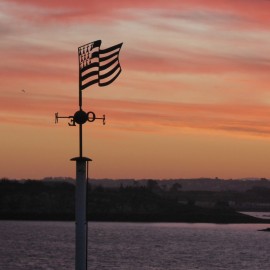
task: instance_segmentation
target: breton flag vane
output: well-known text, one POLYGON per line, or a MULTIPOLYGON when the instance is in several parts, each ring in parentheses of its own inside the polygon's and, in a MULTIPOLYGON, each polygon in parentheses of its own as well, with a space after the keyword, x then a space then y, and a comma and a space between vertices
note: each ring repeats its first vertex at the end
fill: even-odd
POLYGON ((121 67, 119 61, 119 55, 123 42, 106 49, 100 49, 101 43, 101 39, 93 42, 89 43, 78 48, 79 66, 79 83, 80 91, 94 84, 98 83, 99 86, 104 86, 108 85, 114 81, 118 77, 121 72, 121 67))

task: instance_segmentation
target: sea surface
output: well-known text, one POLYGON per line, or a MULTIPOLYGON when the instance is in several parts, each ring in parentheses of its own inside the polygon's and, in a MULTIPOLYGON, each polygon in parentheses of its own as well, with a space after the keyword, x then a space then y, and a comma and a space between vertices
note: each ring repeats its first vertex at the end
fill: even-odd
MULTIPOLYGON (((270 224, 241 224, 228 225, 206 224, 172 223, 123 223, 101 222, 88 222, 89 230, 88 269, 103 270, 101 269, 136 270, 146 269, 157 270, 193 270, 197 269, 208 270, 219 270, 223 269, 238 270, 270 270, 270 232, 257 231, 270 226, 270 224)), ((26 221, 0 221, 0 270, 62 270, 74 269, 74 256, 75 246, 74 242, 75 230, 74 222, 48 222, 26 221)))

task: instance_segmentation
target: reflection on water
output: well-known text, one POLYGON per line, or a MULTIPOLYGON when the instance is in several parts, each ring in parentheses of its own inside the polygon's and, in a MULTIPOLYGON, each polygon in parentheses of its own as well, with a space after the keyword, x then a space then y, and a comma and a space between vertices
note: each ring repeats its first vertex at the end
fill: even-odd
POLYGON ((241 212, 244 214, 259 218, 266 219, 270 219, 270 213, 268 212, 241 212))
MULTIPOLYGON (((242 269, 259 270, 270 269, 270 261, 268 253, 270 249, 270 233, 256 231, 270 226, 270 224, 223 225, 209 224, 163 223, 128 223, 90 222, 89 229, 88 269, 118 269, 122 270, 151 269, 161 270, 166 269, 185 270, 202 269, 209 270, 230 269, 242 269)), ((55 269, 74 269, 74 235, 75 227, 73 222, 42 222, 0 221, 0 269, 10 270, 55 269)))

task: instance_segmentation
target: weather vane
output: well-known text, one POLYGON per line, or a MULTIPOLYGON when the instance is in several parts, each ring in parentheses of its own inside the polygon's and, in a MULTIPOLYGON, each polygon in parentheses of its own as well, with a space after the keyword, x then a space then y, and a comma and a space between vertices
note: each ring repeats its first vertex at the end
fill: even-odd
POLYGON ((121 74, 121 67, 119 61, 119 55, 123 42, 106 49, 100 49, 101 43, 101 39, 78 47, 79 71, 79 109, 72 116, 59 116, 58 111, 55 115, 55 123, 58 123, 59 118, 65 118, 69 119, 68 126, 74 126, 79 125, 79 156, 71 159, 72 161, 76 161, 76 232, 76 243, 75 266, 76 270, 87 270, 87 234, 88 230, 86 209, 87 199, 88 173, 88 163, 92 159, 83 156, 82 148, 83 150, 82 125, 88 122, 93 122, 96 120, 103 120, 103 124, 105 124, 105 114, 101 117, 97 117, 93 111, 85 112, 82 108, 82 90, 83 90, 92 85, 97 84, 102 87, 110 84, 121 74))

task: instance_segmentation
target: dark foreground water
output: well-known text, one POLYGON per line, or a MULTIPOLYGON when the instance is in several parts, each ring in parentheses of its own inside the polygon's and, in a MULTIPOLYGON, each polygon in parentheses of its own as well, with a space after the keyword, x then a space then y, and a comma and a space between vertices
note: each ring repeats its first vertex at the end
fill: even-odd
MULTIPOLYGON (((88 269, 100 270, 105 269, 133 270, 150 269, 160 269, 191 270, 195 269, 216 270, 222 269, 239 270, 266 270, 270 269, 270 232, 260 232, 256 230, 270 227, 270 224, 233 225, 171 223, 110 223, 90 222, 89 227, 89 244, 88 269)), ((74 222, 34 222, 12 221, 0 221, 0 270, 34 270, 50 269, 65 270, 74 269, 74 222)))

